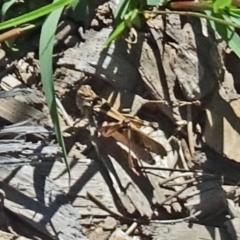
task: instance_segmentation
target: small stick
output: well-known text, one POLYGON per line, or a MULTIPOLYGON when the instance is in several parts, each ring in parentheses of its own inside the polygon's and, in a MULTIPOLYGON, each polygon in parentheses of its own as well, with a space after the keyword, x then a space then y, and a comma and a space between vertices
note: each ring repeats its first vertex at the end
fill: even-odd
POLYGON ((168 224, 172 224, 181 222, 190 220, 195 218, 201 214, 201 211, 200 210, 195 213, 187 217, 178 219, 168 220, 152 220, 149 222, 154 223, 168 224))
POLYGON ((28 25, 20 27, 14 28, 5 32, 1 34, 0 35, 0 43, 4 42, 5 41, 16 37, 24 33, 24 32, 34 28, 39 24, 28 24, 28 25))
POLYGON ((59 99, 56 97, 55 98, 57 106, 59 109, 61 114, 65 120, 68 125, 69 127, 70 125, 70 127, 74 125, 74 123, 67 113, 59 99))
POLYGON ((175 183, 171 183, 170 185, 170 182, 167 186, 169 187, 174 186, 182 186, 186 184, 195 183, 196 181, 196 179, 188 179, 190 180, 185 180, 181 182, 175 183))
POLYGON ((167 202, 175 197, 176 197, 188 188, 188 186, 186 186, 184 187, 173 194, 160 202, 159 204, 160 206, 167 202))
POLYGON ((174 176, 172 176, 160 183, 160 185, 163 185, 178 178, 183 177, 191 177, 195 175, 195 174, 199 176, 200 176, 204 175, 200 172, 200 173, 195 172, 197 173, 188 172, 187 172, 174 176))
POLYGON ((178 153, 179 151, 179 156, 182 162, 184 169, 189 170, 188 166, 186 162, 186 159, 185 159, 182 147, 181 142, 179 139, 177 143, 178 143, 179 150, 178 153))
POLYGON ((188 121, 187 128, 188 142, 191 155, 192 156, 193 156, 195 152, 194 145, 193 133, 193 129, 192 116, 191 105, 188 105, 187 108, 187 119, 188 121))
POLYGON ((129 227, 125 233, 128 235, 129 235, 135 230, 138 225, 138 223, 137 222, 133 222, 130 227, 129 227))
MULTIPOLYGON (((148 224, 149 222, 154 223, 170 224, 175 223, 186 221, 191 219, 199 215, 200 215, 201 211, 198 211, 192 215, 189 216, 185 218, 169 220, 154 220, 146 221, 134 219, 126 217, 120 213, 116 211, 110 209, 100 200, 95 196, 89 192, 87 192, 87 195, 91 201, 92 200, 96 205, 100 206, 103 209, 111 214, 124 220, 142 224, 148 224)), ((136 224, 132 224, 126 232, 128 234, 130 234, 133 229, 135 229, 136 224)))
POLYGON ((207 173, 202 171, 203 170, 194 170, 178 169, 171 168, 157 167, 146 166, 142 167, 144 166, 139 166, 139 169, 143 169, 146 170, 144 169, 156 170, 167 171, 178 172, 198 174, 201 173, 202 175, 203 176, 216 177, 219 175, 207 173))

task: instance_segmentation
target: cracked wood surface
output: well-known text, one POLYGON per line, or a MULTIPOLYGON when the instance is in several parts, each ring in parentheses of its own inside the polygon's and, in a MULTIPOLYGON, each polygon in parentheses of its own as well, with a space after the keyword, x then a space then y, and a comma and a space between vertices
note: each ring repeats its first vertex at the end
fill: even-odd
MULTIPOLYGON (((201 30, 203 28, 207 28, 205 23, 201 22, 197 19, 187 17, 186 22, 182 27, 181 17, 175 15, 170 15, 165 18, 158 16, 155 20, 160 29, 149 29, 151 35, 147 38, 139 32, 138 37, 138 42, 129 48, 124 41, 119 40, 114 43, 107 49, 101 49, 111 29, 103 29, 99 32, 90 31, 86 33, 86 41, 78 46, 65 51, 63 56, 58 59, 58 66, 66 67, 76 71, 84 72, 87 75, 93 75, 109 83, 113 86, 115 90, 128 90, 141 95, 143 85, 147 88, 149 93, 153 99, 174 102, 178 99, 175 88, 179 87, 187 100, 198 100, 203 98, 210 93, 213 89, 223 78, 223 64, 222 57, 224 45, 218 44, 213 33, 208 29, 208 39, 204 36, 201 30), (204 43, 204 48, 200 46, 204 43), (206 54, 205 46, 208 50, 206 54), (167 37, 168 41, 164 41, 167 37)), ((186 118, 183 112, 176 108, 171 108, 163 104, 159 104, 159 108, 169 117, 173 120, 178 120, 186 118)))
POLYGON ((166 240, 172 239, 197 240, 205 239, 208 240, 231 240, 236 239, 231 237, 230 233, 228 232, 226 228, 220 228, 208 226, 204 226, 196 224, 190 224, 186 222, 182 222, 184 223, 170 224, 163 224, 153 223, 148 226, 141 226, 142 230, 145 234, 150 235, 153 240, 159 240, 157 239, 166 240))
POLYGON ((36 232, 41 232, 41 234, 45 234, 46 239, 54 239, 57 237, 61 239, 77 239, 81 240, 86 239, 81 233, 80 218, 80 214, 72 207, 63 191, 51 180, 47 177, 38 173, 37 167, 26 166, 20 167, 1 166, 1 175, 0 177, 1 189, 5 192, 6 196, 4 206, 5 208, 13 213, 24 222, 36 230, 36 232))
MULTIPOLYGON (((106 28, 99 32, 89 31, 86 35, 86 41, 78 47, 70 49, 65 52, 64 57, 59 59, 58 66, 70 67, 72 71, 81 71, 90 76, 95 76, 106 81, 119 90, 125 89, 142 94, 142 84, 146 85, 151 96, 155 99, 173 102, 177 99, 175 89, 177 85, 188 100, 201 99, 211 92, 216 83, 221 80, 222 69, 221 50, 217 49, 214 44, 197 31, 191 19, 187 18, 187 23, 182 27, 179 17, 175 16, 168 16, 164 32, 151 30, 153 37, 154 45, 150 45, 140 34, 138 44, 130 49, 130 54, 121 50, 126 50, 126 43, 120 42, 111 45, 109 49, 102 50, 102 46, 110 30, 106 28), (198 39, 204 40, 211 58, 199 48, 198 39), (168 38, 170 43, 163 43, 163 35, 168 38), (143 80, 140 85, 139 78, 143 80)), ((87 190, 94 194, 112 210, 151 218, 153 214, 152 204, 157 205, 165 200, 166 191, 159 187, 159 181, 158 177, 153 176, 157 171, 150 176, 141 178, 133 175, 126 166, 126 153, 114 143, 112 139, 105 140, 99 139, 99 146, 105 167, 86 159, 72 160, 71 165, 73 179, 70 188, 67 184, 68 180, 64 164, 57 161, 45 163, 36 167, 34 171, 39 171, 51 177, 67 193, 71 203, 83 216, 105 216, 110 215, 87 199, 87 190)), ((185 119, 185 115, 177 108, 172 109, 163 104, 158 107, 174 121, 178 119, 185 119)), ((16 173, 16 179, 20 187, 23 179, 32 187, 34 183, 31 179, 34 175, 31 170, 16 173), (30 179, 22 178, 22 172, 30 179)), ((188 227, 185 223, 168 227, 168 233, 174 235, 174 227, 181 229, 184 234, 183 238, 190 236, 188 227)), ((60 215, 56 214, 56 219, 62 219, 65 212, 56 202, 53 193, 53 197, 46 194, 46 202, 52 200, 57 206, 60 215)), ((9 199, 6 206, 21 214, 22 204, 13 203, 15 199, 9 199)), ((42 231, 49 235, 53 234, 53 229, 46 224, 43 217, 43 221, 39 223, 42 231)), ((34 220, 42 219, 41 212, 34 213, 31 208, 26 215, 34 220)), ((33 192, 29 196, 40 210, 43 208, 33 201, 43 195, 41 191, 39 196, 33 192)), ((19 119, 15 111, 10 116, 6 113, 10 122, 17 122, 19 119)), ((197 234, 201 231, 207 240, 209 236, 200 226, 193 234, 197 234)), ((156 237, 161 231, 165 237, 164 227, 160 226, 157 232, 151 234, 156 237)), ((20 188, 21 193, 28 193, 29 186, 24 186, 20 188)), ((74 215, 69 218, 74 221, 72 229, 80 230, 74 224, 76 220, 74 215)), ((214 195, 216 199, 222 194, 221 188, 217 188, 218 194, 214 195)), ((40 177, 35 182, 35 188, 39 189, 40 177)), ((12 194, 12 189, 4 186, 6 192, 12 194)), ((36 114, 29 109, 30 117, 36 114)), ((19 200, 27 200, 20 194, 19 200)), ((197 202, 200 196, 196 192, 197 202)), ((36 153, 31 148, 30 154, 36 153)), ((209 228, 212 233, 216 228, 209 228)), ((182 193, 184 201, 187 196, 182 193)), ((71 214, 72 208, 66 211, 71 214)), ((76 81, 80 74, 76 73, 76 81)), ((172 195, 171 190, 166 195, 172 195)), ((59 225, 60 235, 62 225, 59 225)), ((16 102, 12 105, 15 109, 16 102)), ((181 210, 178 205, 176 209, 181 210)), ((47 179, 46 184, 50 184, 47 179)), ((5 181, 10 179, 6 177, 5 181)), ((198 23, 197 25, 201 29, 198 23)))

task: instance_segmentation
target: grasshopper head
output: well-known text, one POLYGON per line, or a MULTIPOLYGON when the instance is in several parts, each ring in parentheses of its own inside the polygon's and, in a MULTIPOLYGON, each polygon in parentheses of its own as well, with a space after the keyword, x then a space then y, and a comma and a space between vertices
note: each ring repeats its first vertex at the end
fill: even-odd
POLYGON ((76 99, 76 103, 79 109, 81 110, 85 107, 89 107, 92 106, 92 103, 96 96, 96 94, 94 93, 89 85, 83 85, 78 89, 76 99))

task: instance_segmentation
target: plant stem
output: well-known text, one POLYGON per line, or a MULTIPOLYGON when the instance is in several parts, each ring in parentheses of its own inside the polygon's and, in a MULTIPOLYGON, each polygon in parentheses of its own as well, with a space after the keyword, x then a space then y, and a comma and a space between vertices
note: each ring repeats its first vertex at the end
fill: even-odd
POLYGON ((14 28, 1 34, 0 35, 0 43, 1 43, 8 40, 18 36, 22 34, 26 31, 30 29, 35 28, 35 25, 31 24, 28 25, 23 27, 20 27, 14 28))
POLYGON ((238 0, 232 0, 232 5, 238 7, 240 7, 240 1, 238 0))
POLYGON ((199 11, 208 10, 212 10, 212 4, 211 4, 204 2, 196 2, 182 1, 178 1, 176 2, 171 2, 167 5, 167 9, 168 8, 172 10, 190 11, 199 11))
POLYGON ((186 16, 191 16, 200 18, 204 18, 210 21, 214 21, 221 24, 228 26, 234 27, 240 29, 240 25, 236 24, 232 22, 226 21, 222 19, 215 17, 206 15, 202 13, 195 12, 181 11, 170 11, 160 10, 157 10, 153 11, 145 11, 139 12, 143 14, 147 13, 151 14, 150 13, 161 15, 176 14, 186 16))

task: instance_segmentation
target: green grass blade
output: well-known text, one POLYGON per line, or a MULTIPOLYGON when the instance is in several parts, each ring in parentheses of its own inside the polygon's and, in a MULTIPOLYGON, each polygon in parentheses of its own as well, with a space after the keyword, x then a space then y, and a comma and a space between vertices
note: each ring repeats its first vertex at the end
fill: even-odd
POLYGON ((25 23, 29 23, 29 22, 48 14, 62 7, 71 3, 72 3, 73 0, 59 0, 59 1, 52 3, 40 8, 35 10, 31 12, 20 16, 9 20, 2 23, 0 23, 0 30, 3 30, 8 28, 17 26, 25 23))
POLYGON ((53 82, 52 59, 53 46, 54 40, 54 36, 57 26, 63 7, 60 7, 49 15, 45 21, 42 27, 40 39, 40 47, 39 51, 41 71, 41 78, 43 86, 43 89, 45 93, 47 104, 48 105, 54 126, 57 139, 59 143, 62 148, 64 160, 66 165, 69 177, 69 183, 71 179, 70 170, 67 159, 67 154, 65 145, 63 137, 61 133, 56 104, 55 97, 53 82))
MULTIPOLYGON (((240 47, 239 49, 240 42, 240 38, 236 32, 233 27, 227 26, 219 23, 215 21, 209 21, 212 28, 219 33, 219 34, 222 38, 235 53, 240 59, 240 47)), ((211 16, 218 17, 225 20, 225 21, 232 22, 230 16, 228 16, 225 14, 219 15, 218 13, 217 15, 213 13, 210 11, 205 11, 207 15, 211 16)))
POLYGON ((5 2, 4 2, 1 9, 1 13, 2 21, 4 20, 6 13, 10 7, 14 4, 16 0, 9 0, 5 2))
POLYGON ((125 19, 118 24, 113 30, 104 44, 104 47, 108 47, 111 43, 111 42, 116 40, 123 32, 127 27, 131 26, 132 22, 134 21, 138 14, 138 9, 134 9, 125 15, 126 19, 125 19))
POLYGON ((231 0, 214 0, 213 3, 213 9, 214 13, 216 13, 221 9, 225 9, 223 8, 227 7, 231 5, 231 0))
MULTIPOLYGON (((225 41, 226 41, 230 48, 234 51, 236 55, 240 58, 240 39, 239 35, 238 35, 233 27, 228 27, 227 30, 227 34, 226 36, 222 36, 225 41)), ((227 21, 231 21, 232 19, 228 15, 224 14, 223 13, 223 18, 227 21)), ((234 18, 238 25, 239 23, 239 19, 234 18)))
POLYGON ((117 7, 117 8, 114 14, 114 20, 119 21, 120 21, 121 18, 122 20, 127 11, 129 7, 130 1, 131 0, 121 0, 117 7))
POLYGON ((149 6, 161 6, 167 2, 167 0, 146 0, 146 4, 149 6))
POLYGON ((111 43, 113 41, 117 39, 122 33, 125 29, 126 29, 127 25, 125 21, 123 21, 116 27, 117 28, 113 30, 109 36, 107 40, 104 44, 104 47, 108 47, 111 43))

